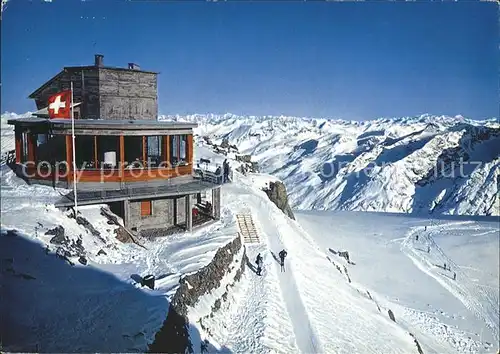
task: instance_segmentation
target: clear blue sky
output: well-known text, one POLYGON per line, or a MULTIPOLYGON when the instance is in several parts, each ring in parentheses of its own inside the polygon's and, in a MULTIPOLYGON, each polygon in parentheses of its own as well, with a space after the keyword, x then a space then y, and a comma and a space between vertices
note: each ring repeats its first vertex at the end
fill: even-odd
POLYGON ((50 2, 22 0, 11 0, 2 17, 2 111, 23 112, 34 109, 34 103, 26 96, 65 66, 93 64, 94 53, 103 53, 105 66, 126 66, 128 62, 136 62, 145 70, 159 71, 159 113, 199 113, 276 114, 353 119, 370 119, 385 116, 410 116, 424 113, 458 115, 476 119, 498 117, 499 63, 498 5, 492 2, 446 2, 398 3, 386 1, 376 2, 240 2, 236 0, 216 3, 185 1, 54 0, 50 2))

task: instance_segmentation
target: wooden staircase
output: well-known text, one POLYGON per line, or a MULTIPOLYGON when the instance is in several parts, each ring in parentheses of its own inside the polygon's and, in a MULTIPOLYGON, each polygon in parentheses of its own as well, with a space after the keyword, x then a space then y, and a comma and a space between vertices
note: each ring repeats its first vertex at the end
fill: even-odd
POLYGON ((260 241, 258 233, 252 218, 251 214, 238 214, 236 215, 241 237, 242 237, 245 244, 256 244, 260 243, 260 241))

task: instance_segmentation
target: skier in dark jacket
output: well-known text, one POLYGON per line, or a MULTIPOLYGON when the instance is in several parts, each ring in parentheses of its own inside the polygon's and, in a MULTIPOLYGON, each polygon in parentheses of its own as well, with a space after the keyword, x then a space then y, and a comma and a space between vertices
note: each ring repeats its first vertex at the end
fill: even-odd
POLYGON ((283 248, 283 250, 279 252, 280 263, 281 267, 281 271, 283 272, 285 271, 284 262, 286 255, 287 257, 287 253, 283 248))
POLYGON ((257 275, 261 275, 262 267, 263 263, 263 259, 260 253, 259 253, 256 258, 257 270, 257 275))

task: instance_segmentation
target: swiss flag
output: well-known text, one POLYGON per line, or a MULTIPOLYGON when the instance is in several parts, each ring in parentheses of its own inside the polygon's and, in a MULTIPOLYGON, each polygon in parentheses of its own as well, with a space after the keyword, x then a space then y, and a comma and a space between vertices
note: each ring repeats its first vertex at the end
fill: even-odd
POLYGON ((50 119, 57 118, 71 118, 71 90, 67 90, 58 93, 49 97, 48 102, 48 113, 50 119))

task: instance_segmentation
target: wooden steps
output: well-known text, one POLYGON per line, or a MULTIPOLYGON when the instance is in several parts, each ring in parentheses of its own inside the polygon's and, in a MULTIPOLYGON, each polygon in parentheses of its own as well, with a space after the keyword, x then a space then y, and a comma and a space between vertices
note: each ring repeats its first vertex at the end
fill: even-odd
POLYGON ((258 233, 252 218, 251 214, 236 214, 239 229, 244 243, 249 244, 256 244, 260 243, 260 241, 258 233))

